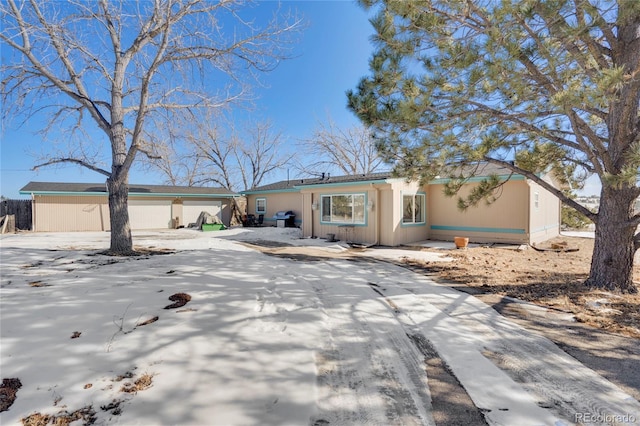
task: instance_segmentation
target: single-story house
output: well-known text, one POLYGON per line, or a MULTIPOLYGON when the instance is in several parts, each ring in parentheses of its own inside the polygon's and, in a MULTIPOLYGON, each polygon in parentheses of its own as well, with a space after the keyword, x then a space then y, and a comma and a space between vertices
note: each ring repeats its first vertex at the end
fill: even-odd
MULTIPOLYGON (((131 229, 135 230, 146 229, 166 229, 195 223, 200 213, 204 210, 217 217, 226 225, 230 225, 232 200, 239 195, 226 189, 220 188, 189 187, 158 185, 144 185, 130 184, 129 189, 129 201, 128 205, 131 229)), ((95 231, 106 231, 110 229, 110 215, 108 205, 108 195, 105 184, 78 183, 30 182, 20 190, 20 194, 32 196, 32 210, 33 230, 40 232, 95 231)))
MULTIPOLYGON (((439 178, 424 185, 385 173, 351 176, 327 176, 283 181, 241 192, 246 198, 247 214, 263 215, 265 224, 273 224, 273 216, 280 211, 292 211, 295 215, 295 222, 302 230, 303 237, 325 238, 332 234, 339 239, 370 245, 396 246, 429 239, 440 240, 453 240, 455 236, 468 237, 471 242, 530 244, 541 242, 559 235, 561 202, 555 196, 535 182, 520 175, 513 174, 507 169, 485 164, 480 174, 468 179, 459 195, 464 196, 486 176, 495 175, 506 182, 500 188, 497 200, 489 205, 483 202, 464 211, 457 209, 457 197, 445 197, 444 186, 449 179, 439 178)), ((550 175, 542 177, 548 182, 554 183, 550 175)))

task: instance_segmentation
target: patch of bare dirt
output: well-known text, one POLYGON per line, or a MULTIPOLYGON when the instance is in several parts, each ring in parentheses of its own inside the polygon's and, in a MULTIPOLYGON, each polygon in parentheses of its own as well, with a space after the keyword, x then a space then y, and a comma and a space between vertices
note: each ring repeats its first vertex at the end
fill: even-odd
MULTIPOLYGON (((597 328, 631 337, 640 338, 640 294, 620 294, 587 288, 582 284, 588 276, 593 248, 594 239, 570 237, 560 237, 549 241, 539 246, 546 248, 556 247, 567 248, 560 252, 548 251, 537 251, 530 248, 525 250, 480 247, 461 250, 452 250, 447 254, 456 260, 452 262, 427 262, 405 261, 409 266, 434 275, 453 287, 466 287, 474 293, 488 293, 511 297, 531 302, 546 307, 573 314, 578 321, 597 328)), ((636 280, 640 280, 640 266, 635 265, 634 276, 636 280)))
POLYGON ((164 309, 173 309, 181 307, 185 305, 191 300, 191 296, 189 294, 183 293, 177 293, 172 295, 168 298, 170 301, 174 301, 175 302, 164 307, 164 309))
POLYGON ((108 250, 98 252, 97 254, 102 255, 118 257, 132 257, 150 255, 162 255, 171 254, 175 253, 175 250, 168 249, 164 248, 148 247, 140 246, 134 246, 132 250, 127 252, 114 252, 108 249, 108 250))
POLYGON ((14 402, 16 398, 18 390, 22 387, 21 381, 17 378, 4 378, 0 387, 0 413, 8 410, 14 402))
POLYGON ((320 248, 310 247, 302 247, 289 245, 285 243, 273 242, 273 243, 262 240, 257 241, 245 242, 238 242, 250 248, 256 249, 268 255, 276 257, 283 258, 305 262, 322 261, 328 258, 341 258, 350 259, 352 254, 348 252, 329 252, 320 248))

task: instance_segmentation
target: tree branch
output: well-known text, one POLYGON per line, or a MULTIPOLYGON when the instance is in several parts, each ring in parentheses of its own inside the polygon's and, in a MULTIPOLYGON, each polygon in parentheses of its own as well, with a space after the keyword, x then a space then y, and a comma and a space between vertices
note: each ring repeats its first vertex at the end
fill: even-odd
POLYGON ((563 202, 586 216, 596 224, 598 220, 598 215, 592 212, 572 199, 565 195, 562 191, 530 171, 518 167, 510 162, 490 157, 484 157, 484 160, 491 163, 502 166, 533 181, 557 197, 563 202))
POLYGON ((63 163, 71 163, 76 164, 109 177, 111 173, 105 170, 83 160, 82 159, 66 157, 60 157, 51 159, 45 162, 34 166, 31 170, 37 170, 40 168, 52 165, 63 163))

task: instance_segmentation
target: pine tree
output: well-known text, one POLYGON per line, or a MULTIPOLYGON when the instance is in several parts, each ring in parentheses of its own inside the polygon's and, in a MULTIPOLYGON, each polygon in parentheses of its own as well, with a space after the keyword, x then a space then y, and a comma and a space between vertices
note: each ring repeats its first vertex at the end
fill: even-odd
MULTIPOLYGON (((360 0, 364 6, 378 11, 372 21, 376 51, 370 62, 371 75, 362 79, 356 90, 347 93, 350 108, 367 124, 375 129, 379 151, 401 174, 426 179, 465 164, 488 162, 503 166, 538 183, 595 223, 597 236, 587 286, 633 293, 637 292, 632 275, 633 257, 640 244, 640 235, 636 232, 640 219, 633 209, 635 199, 639 196, 638 177, 640 162, 640 2, 623 0, 430 0, 410 1, 360 0), (557 188, 540 178, 540 173, 551 171, 561 180, 574 180, 596 175, 602 184, 600 210, 595 213, 581 206, 557 188)), ((489 197, 501 181, 488 178, 470 203, 489 197)), ((463 180, 453 179, 452 192, 463 180)))

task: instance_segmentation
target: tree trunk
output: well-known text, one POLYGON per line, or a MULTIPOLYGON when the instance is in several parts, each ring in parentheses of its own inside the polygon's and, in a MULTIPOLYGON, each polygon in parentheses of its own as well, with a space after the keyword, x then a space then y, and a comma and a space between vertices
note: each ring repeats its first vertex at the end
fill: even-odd
POLYGON ((600 205, 596 227, 594 249, 589 277, 585 284, 589 287, 612 291, 619 291, 623 293, 637 293, 638 289, 633 282, 633 264, 635 251, 634 238, 636 227, 627 223, 633 214, 633 207, 635 198, 629 189, 614 189, 603 184, 601 194, 600 205))
POLYGON ((128 191, 129 189, 126 174, 113 176, 107 179, 107 188, 109 192, 109 203, 111 234, 111 240, 109 254, 114 255, 130 255, 134 253, 128 211, 128 191))

